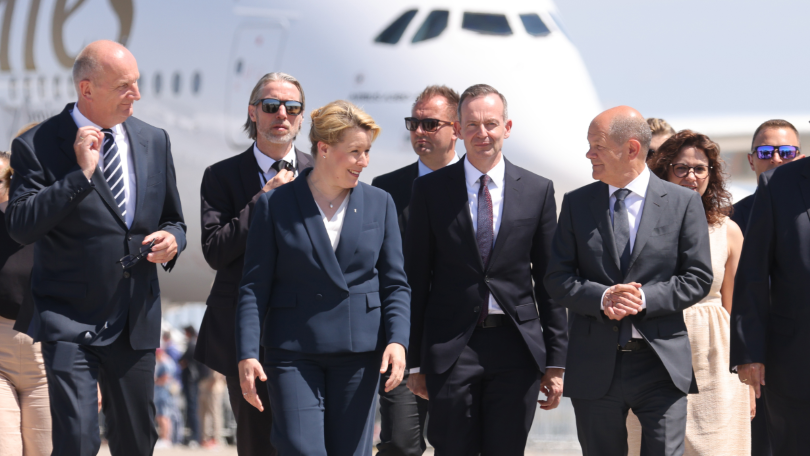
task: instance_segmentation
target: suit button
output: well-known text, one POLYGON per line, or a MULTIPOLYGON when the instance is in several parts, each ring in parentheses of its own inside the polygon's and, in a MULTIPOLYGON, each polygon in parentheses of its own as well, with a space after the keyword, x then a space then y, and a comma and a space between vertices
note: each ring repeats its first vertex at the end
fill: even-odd
POLYGON ((476 308, 475 306, 473 310, 475 314, 480 312, 480 306, 476 306, 476 308))
POLYGON ((619 330, 618 326, 613 326, 613 330, 614 332, 618 332, 619 330))
POLYGON ((123 274, 123 277, 127 279, 130 278, 130 273, 129 271, 125 271, 123 274))
POLYGON ((90 341, 92 339, 92 335, 88 332, 85 332, 84 337, 84 338, 86 341, 90 341))
POLYGON ((129 235, 127 238, 128 241, 131 241, 132 239, 131 235, 130 237, 129 235))
POLYGON ((322 294, 317 294, 316 293, 315 298, 319 300, 322 299, 323 295, 322 297, 322 294))

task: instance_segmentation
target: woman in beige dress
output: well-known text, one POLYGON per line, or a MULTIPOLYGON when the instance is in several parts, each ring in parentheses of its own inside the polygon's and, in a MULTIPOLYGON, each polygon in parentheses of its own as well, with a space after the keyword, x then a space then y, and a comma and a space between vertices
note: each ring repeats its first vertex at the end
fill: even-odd
MULTIPOLYGON (((727 190, 717 144, 704 135, 683 129, 661 145, 650 164, 651 171, 664 180, 700 192, 709 225, 711 255, 714 279, 709 293, 703 300, 683 311, 691 346, 693 366, 700 394, 688 396, 684 455, 740 456, 750 454, 750 422, 755 412, 755 403, 749 386, 742 384, 728 371, 730 319, 734 279, 744 238, 741 229, 725 215, 731 206, 731 196, 727 190)), ((640 455, 641 428, 637 418, 630 412, 627 419, 629 455, 640 455)))

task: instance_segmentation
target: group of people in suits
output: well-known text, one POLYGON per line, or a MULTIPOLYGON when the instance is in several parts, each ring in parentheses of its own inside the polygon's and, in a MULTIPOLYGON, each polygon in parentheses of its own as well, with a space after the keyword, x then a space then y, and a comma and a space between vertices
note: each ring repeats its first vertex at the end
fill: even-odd
MULTIPOLYGON (((579 441, 586 456, 709 454, 732 439, 708 408, 725 407, 746 428, 751 392, 767 401, 766 424, 774 455, 799 455, 808 444, 803 411, 809 396, 801 386, 807 366, 796 361, 807 344, 801 300, 810 270, 805 249, 810 231, 810 162, 800 161, 769 171, 763 170, 801 157, 797 132, 774 120, 756 133, 751 158, 762 170, 749 222, 738 225, 728 219, 730 199, 724 185, 718 147, 703 135, 684 129, 650 153, 653 132, 638 111, 625 106, 609 109, 592 120, 587 133, 594 183, 565 194, 558 219, 553 182, 508 161, 503 150, 512 128, 506 96, 487 84, 472 85, 460 95, 445 86, 429 86, 417 98, 405 122, 418 162, 363 184, 359 179, 381 127, 361 108, 340 99, 310 112, 309 154, 294 147, 305 113, 305 93, 297 78, 272 72, 259 79, 248 101, 245 131, 255 142, 247 151, 206 168, 201 187, 202 248, 215 274, 194 357, 225 376, 236 420, 238 454, 370 455, 377 395, 382 413, 379 454, 422 454, 426 414, 431 417, 426 436, 439 455, 521 455, 537 409, 553 410, 563 394, 573 400, 579 441), (467 155, 456 156, 456 141, 463 141, 467 155), (708 352, 706 366, 694 358, 708 352)), ((93 455, 99 451, 97 385, 101 392, 112 454, 150 455, 156 441, 153 374, 160 333, 160 292, 156 266, 171 270, 187 243, 167 132, 132 118, 139 74, 134 56, 117 42, 97 41, 80 51, 73 70, 79 100, 12 142, 10 198, 3 212, 10 239, 33 248, 30 313, 17 327, 40 343, 50 397, 54 455, 93 455)))

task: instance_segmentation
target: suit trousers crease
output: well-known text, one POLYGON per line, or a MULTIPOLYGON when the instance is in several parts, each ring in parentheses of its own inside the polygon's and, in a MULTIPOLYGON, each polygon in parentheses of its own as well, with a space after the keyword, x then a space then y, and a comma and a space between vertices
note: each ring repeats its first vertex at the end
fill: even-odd
POLYGON ((380 430, 380 441, 377 445, 377 456, 421 456, 426 449, 426 443, 424 437, 424 429, 429 402, 413 394, 407 387, 408 375, 407 371, 401 383, 389 392, 385 392, 385 384, 390 377, 390 372, 381 375, 379 390, 380 412, 381 417, 380 430))
POLYGON ((155 422, 154 391, 155 349, 135 350, 131 348, 128 332, 126 328, 113 343, 107 346, 88 346, 59 341, 43 343, 42 349, 49 386, 54 448, 53 456, 94 456, 99 452, 100 441, 97 405, 97 384, 102 394, 102 407, 106 420, 107 436, 111 453, 116 456, 148 456, 152 454, 157 437, 155 422))
POLYGON ((259 380, 255 379, 256 392, 264 407, 264 411, 260 411, 245 400, 242 394, 239 377, 231 376, 226 376, 229 399, 236 421, 236 437, 237 455, 242 456, 276 456, 278 453, 272 445, 270 438, 270 430, 272 426, 272 414, 267 385, 259 380))
POLYGON ((428 439, 435 449, 436 456, 471 456, 479 454, 483 456, 500 456, 523 455, 532 423, 537 409, 541 374, 518 330, 511 325, 485 329, 477 328, 456 362, 448 371, 441 374, 428 374, 426 378, 429 398, 430 424, 427 429, 428 439))
POLYGON ((628 410, 632 409, 638 418, 642 427, 641 446, 641 456, 681 456, 684 452, 684 439, 686 426, 687 396, 674 385, 667 370, 654 351, 649 347, 638 351, 617 353, 611 385, 604 397, 594 400, 572 398, 576 419, 578 437, 584 456, 626 456, 628 450, 626 421, 628 410))
POLYGON ((0 456, 49 456, 52 450, 51 433, 51 421, 47 383, 41 349, 41 344, 36 343, 27 335, 13 330, 14 321, 0 317, 0 456))
POLYGON ((765 397, 767 409, 767 424, 773 456, 792 456, 807 455, 810 448, 810 417, 807 411, 810 407, 810 400, 785 396, 770 386, 765 397))

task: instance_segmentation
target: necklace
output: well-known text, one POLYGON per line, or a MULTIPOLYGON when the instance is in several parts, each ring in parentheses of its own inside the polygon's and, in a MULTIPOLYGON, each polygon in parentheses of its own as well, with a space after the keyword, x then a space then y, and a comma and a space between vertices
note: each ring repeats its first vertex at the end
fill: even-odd
MULTIPOLYGON (((334 208, 334 202, 340 198, 343 194, 345 192, 341 191, 339 195, 330 201, 327 201, 327 205, 328 204, 330 209, 334 208)), ((309 182, 314 189, 324 198, 328 198, 323 192, 319 190, 315 184, 310 180, 309 181, 309 182)))

